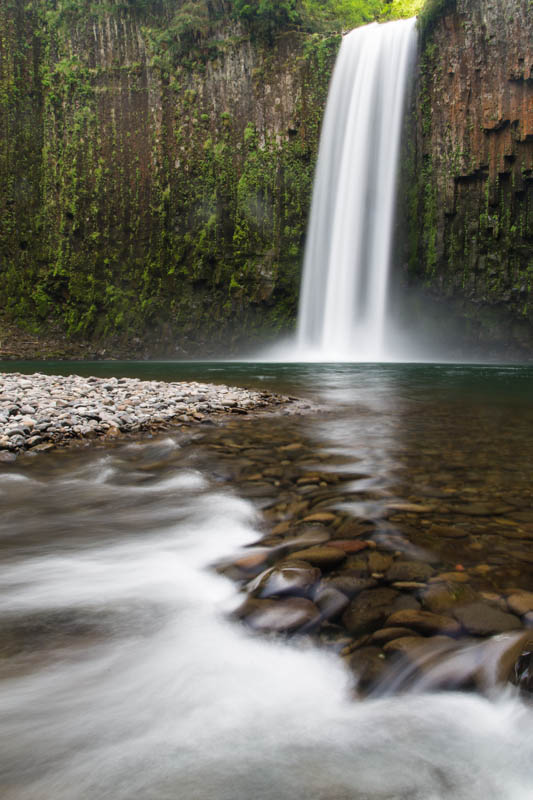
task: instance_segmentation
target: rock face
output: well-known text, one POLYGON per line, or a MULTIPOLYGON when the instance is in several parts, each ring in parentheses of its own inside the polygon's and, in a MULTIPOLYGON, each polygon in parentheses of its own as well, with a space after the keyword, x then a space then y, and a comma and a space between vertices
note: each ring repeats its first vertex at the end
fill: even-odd
POLYGON ((225 0, 190 4, 206 12, 198 24, 188 18, 179 0, 122 3, 104 2, 51 4, 46 0, 23 3, 7 0, 0 6, 0 310, 31 329, 44 331, 54 322, 58 329, 109 346, 126 341, 131 351, 149 355, 226 350, 241 336, 248 343, 265 330, 275 331, 291 323, 295 316, 301 255, 318 141, 318 131, 340 37, 282 31, 273 43, 255 39, 233 19, 225 0))
POLYGON ((533 242, 533 17, 529 0, 446 0, 422 33, 415 106, 417 131, 411 142, 410 159, 412 172, 410 214, 410 283, 421 281, 466 319, 470 334, 479 341, 494 342, 512 339, 516 348, 531 354, 531 336, 533 328, 533 295, 531 250, 533 242))

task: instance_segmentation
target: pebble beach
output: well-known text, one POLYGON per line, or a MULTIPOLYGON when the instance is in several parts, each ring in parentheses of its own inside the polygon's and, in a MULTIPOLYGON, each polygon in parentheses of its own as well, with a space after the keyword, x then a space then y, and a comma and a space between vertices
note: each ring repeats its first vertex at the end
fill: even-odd
POLYGON ((30 375, 6 373, 0 375, 0 460, 11 461, 24 450, 45 451, 77 440, 115 437, 121 434, 147 430, 159 430, 170 424, 211 423, 213 418, 229 414, 246 414, 253 410, 291 404, 291 398, 270 393, 205 383, 148 381, 128 378, 106 378, 71 376, 53 376, 37 373, 30 375))

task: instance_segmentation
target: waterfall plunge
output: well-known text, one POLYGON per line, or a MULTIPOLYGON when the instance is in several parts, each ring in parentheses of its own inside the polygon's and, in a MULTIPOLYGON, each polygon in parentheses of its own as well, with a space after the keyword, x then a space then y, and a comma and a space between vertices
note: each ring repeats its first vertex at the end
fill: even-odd
POLYGON ((356 29, 344 37, 332 79, 322 131, 305 255, 298 324, 298 348, 303 358, 324 361, 355 360, 372 361, 387 360, 386 341, 387 301, 397 173, 405 97, 416 41, 415 18, 380 25, 373 24, 356 29))

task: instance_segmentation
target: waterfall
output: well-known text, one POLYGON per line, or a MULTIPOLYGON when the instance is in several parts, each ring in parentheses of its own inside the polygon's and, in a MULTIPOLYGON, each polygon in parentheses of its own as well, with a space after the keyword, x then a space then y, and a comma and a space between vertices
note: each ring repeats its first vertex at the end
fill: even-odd
POLYGON ((378 25, 374 23, 354 30, 344 37, 333 73, 322 131, 305 255, 298 324, 298 348, 304 357, 325 361, 352 360, 386 360, 387 301, 399 153, 406 91, 416 43, 415 18, 378 25))

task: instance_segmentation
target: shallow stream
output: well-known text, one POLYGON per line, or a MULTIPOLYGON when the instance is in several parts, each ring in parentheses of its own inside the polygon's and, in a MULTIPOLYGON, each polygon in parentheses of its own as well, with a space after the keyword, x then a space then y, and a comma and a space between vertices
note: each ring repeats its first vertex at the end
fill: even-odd
MULTIPOLYGON (((321 527, 345 531, 356 526, 368 549, 348 557, 353 575, 367 553, 428 564, 435 573, 467 574, 461 589, 498 605, 509 592, 533 589, 533 391, 533 367, 215 364, 9 364, 1 369, 173 379, 196 379, 277 390, 308 399, 320 408, 302 416, 269 413, 232 418, 223 424, 183 427, 151 438, 144 436, 24 457, 0 467, 0 612, 0 795, 7 800, 183 800, 364 800, 529 800, 533 795, 533 712, 511 685, 487 692, 428 692, 419 681, 399 694, 390 693, 391 675, 369 697, 354 699, 354 668, 347 667, 360 642, 357 635, 347 636, 334 616, 321 627, 290 638, 255 630, 234 617, 256 575, 244 576, 234 566, 244 555, 291 550, 286 537, 310 529, 305 515, 331 515, 321 527)), ((400 590, 418 596, 421 588, 400 590)))

